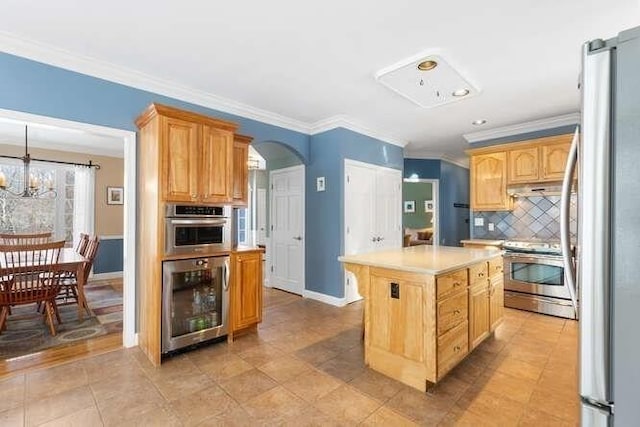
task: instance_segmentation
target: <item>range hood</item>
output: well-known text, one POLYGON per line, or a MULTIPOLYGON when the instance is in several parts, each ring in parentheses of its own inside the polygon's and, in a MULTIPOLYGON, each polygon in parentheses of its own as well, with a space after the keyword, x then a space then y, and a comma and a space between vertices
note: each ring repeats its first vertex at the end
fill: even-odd
POLYGON ((543 196, 557 196, 561 195, 562 189, 562 183, 541 183, 539 184, 526 184, 515 186, 509 186, 507 189, 507 194, 512 197, 520 197, 543 196))

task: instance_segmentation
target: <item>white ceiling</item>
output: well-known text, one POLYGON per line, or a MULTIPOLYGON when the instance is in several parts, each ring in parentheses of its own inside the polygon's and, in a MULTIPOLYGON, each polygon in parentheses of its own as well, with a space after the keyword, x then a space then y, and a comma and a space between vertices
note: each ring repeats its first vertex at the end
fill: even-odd
POLYGON ((16 53, 17 41, 35 42, 48 48, 54 54, 65 53, 112 67, 134 83, 153 76, 154 82, 228 99, 291 123, 291 127, 313 131, 336 116, 392 140, 408 142, 406 151, 414 155, 433 155, 459 159, 467 144, 461 135, 478 130, 470 121, 481 118, 488 120, 482 130, 575 112, 579 107, 578 81, 581 43, 589 39, 614 37, 619 31, 640 24, 640 6, 638 0, 550 0, 524 1, 500 0, 449 2, 406 0, 375 2, 363 0, 310 2, 287 0, 273 0, 268 2, 140 1, 112 0, 108 2, 4 0, 0 22, 3 34, 0 50, 16 53), (377 71, 424 51, 439 52, 479 88, 480 94, 467 100, 431 109, 422 109, 374 80, 377 71))
POLYGON ((71 152, 81 153, 124 158, 124 139, 95 133, 52 126, 3 118, 0 118, 0 144, 16 145, 24 147, 25 141, 25 125, 28 126, 28 148, 34 147, 71 152))

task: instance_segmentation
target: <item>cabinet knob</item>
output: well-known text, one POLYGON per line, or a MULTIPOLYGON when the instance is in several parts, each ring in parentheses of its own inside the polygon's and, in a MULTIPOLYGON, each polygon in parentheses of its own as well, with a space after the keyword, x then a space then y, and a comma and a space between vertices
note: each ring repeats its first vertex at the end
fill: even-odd
POLYGON ((457 345, 456 345, 453 350, 455 351, 453 352, 459 352, 461 349, 461 347, 457 345))
POLYGON ((453 285, 453 287, 457 287, 461 285, 461 283, 459 282, 454 282, 453 285))
POLYGON ((455 313, 456 315, 461 313, 462 312, 458 309, 457 309, 453 311, 454 315, 455 313))
POLYGON ((481 273, 478 273, 479 278, 480 277, 484 277, 484 273, 483 272, 479 272, 481 273))
POLYGON ((191 194, 191 198, 194 199, 198 198, 197 197, 197 194, 191 194))

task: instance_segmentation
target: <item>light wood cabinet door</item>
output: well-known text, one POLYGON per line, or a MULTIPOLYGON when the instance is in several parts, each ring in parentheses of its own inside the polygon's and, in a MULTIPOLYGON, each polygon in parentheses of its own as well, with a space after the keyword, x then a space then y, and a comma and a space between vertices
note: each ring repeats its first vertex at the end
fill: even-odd
POLYGON ((262 319, 262 259, 261 252, 248 252, 246 253, 232 254, 232 269, 231 274, 233 278, 231 297, 231 302, 232 330, 235 331, 258 324, 262 319))
POLYGON ((248 146, 251 141, 251 138, 240 135, 236 135, 234 139, 233 152, 233 189, 232 194, 233 204, 237 206, 246 206, 248 203, 248 154, 249 150, 248 146))
POLYGON ((162 188, 163 200, 170 202, 183 202, 196 201, 198 197, 198 182, 197 177, 199 166, 198 137, 199 126, 195 123, 173 118, 166 117, 161 120, 162 170, 163 183, 162 188))
POLYGON ((490 308, 488 280, 483 283, 473 286, 469 290, 469 349, 471 350, 483 341, 490 331, 490 308))
POLYGON ((545 145, 541 148, 542 153, 541 166, 541 180, 546 181, 559 181, 563 179, 570 146, 570 142, 545 145))
POLYGON ((372 275, 370 283, 369 329, 376 332, 371 334, 370 345, 375 348, 417 362, 423 362, 425 358, 425 351, 424 332, 422 327, 424 316, 424 284, 372 275), (397 295, 393 290, 397 288, 397 295))
POLYGON ((506 192, 507 176, 507 160, 506 151, 486 154, 474 155, 471 158, 470 182, 471 198, 471 208, 476 211, 489 210, 507 210, 511 209, 510 200, 506 192))
POLYGON ((539 151, 538 147, 529 147, 531 148, 526 148, 508 151, 508 184, 534 182, 539 180, 539 151))
POLYGON ((200 183, 199 200, 203 202, 212 203, 229 203, 231 199, 233 173, 232 169, 233 165, 233 133, 229 131, 215 128, 210 126, 204 125, 202 128, 200 147, 200 156, 201 161, 197 179, 200 183))
POLYGON ((490 293, 489 297, 490 305, 489 311, 490 317, 490 330, 493 331, 501 323, 504 313, 504 283, 503 276, 498 275, 491 277, 490 293))

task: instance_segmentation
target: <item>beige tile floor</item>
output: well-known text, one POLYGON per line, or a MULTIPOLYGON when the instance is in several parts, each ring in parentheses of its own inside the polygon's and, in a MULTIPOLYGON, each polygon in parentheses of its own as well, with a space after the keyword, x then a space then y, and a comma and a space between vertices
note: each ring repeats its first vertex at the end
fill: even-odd
POLYGON ((234 344, 219 343, 168 359, 160 368, 153 368, 138 349, 121 350, 48 369, 15 376, 0 382, 0 426, 93 426, 110 425, 243 426, 268 425, 303 426, 365 425, 395 426, 426 425, 512 426, 577 426, 578 407, 576 376, 577 323, 555 318, 507 309, 505 320, 493 337, 486 341, 429 393, 419 392, 364 367, 361 334, 362 304, 357 303, 341 309, 274 290, 265 290, 264 321, 257 333, 240 337, 234 344))

